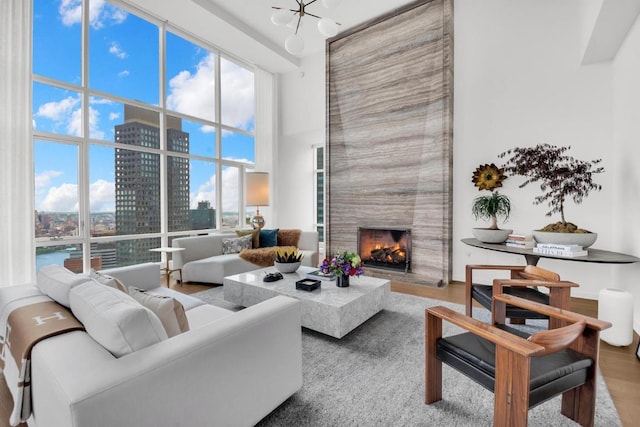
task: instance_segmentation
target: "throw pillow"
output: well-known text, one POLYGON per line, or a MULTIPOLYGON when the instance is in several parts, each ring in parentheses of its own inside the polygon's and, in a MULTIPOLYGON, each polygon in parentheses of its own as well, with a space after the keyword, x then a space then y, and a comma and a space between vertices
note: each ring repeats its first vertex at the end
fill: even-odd
POLYGON ((93 279, 104 285, 117 289, 123 292, 128 293, 127 287, 118 279, 109 275, 99 272, 93 269, 91 269, 89 276, 93 279))
POLYGON ((260 244, 259 241, 259 229, 254 229, 256 230, 236 230, 236 234, 238 237, 242 237, 250 234, 252 237, 252 248, 258 248, 260 244))
POLYGON ((161 322, 169 338, 189 330, 188 322, 183 305, 178 301, 172 297, 156 294, 132 287, 129 289, 129 293, 134 299, 157 315, 161 322))
POLYGON ((120 357, 167 339, 167 334, 159 318, 150 310, 140 304, 130 296, 114 288, 107 287, 92 280, 74 287, 69 293, 70 307, 73 313, 85 327, 87 333, 96 341, 116 357, 120 357))
POLYGON ((277 246, 277 234, 280 229, 275 229, 269 230, 261 229, 259 233, 260 248, 266 247, 270 247, 277 246))
POLYGON ((241 252, 244 249, 252 249, 252 235, 247 235, 242 237, 225 239, 222 240, 222 254, 233 254, 241 252))
POLYGON ((301 229, 280 229, 277 234, 277 246, 293 246, 297 248, 301 234, 301 229))
POLYGON ((89 277, 76 274, 65 268, 59 265, 48 265, 43 267, 38 271, 37 278, 37 286, 41 292, 65 307, 70 307, 69 297, 69 293, 71 289, 85 282, 92 281, 89 277))

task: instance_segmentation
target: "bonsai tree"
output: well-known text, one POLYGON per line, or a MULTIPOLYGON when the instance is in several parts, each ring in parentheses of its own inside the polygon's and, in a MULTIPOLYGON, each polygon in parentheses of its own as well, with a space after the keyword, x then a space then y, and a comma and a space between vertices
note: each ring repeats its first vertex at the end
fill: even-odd
POLYGON ((490 195, 479 196, 474 199, 472 206, 472 213, 476 219, 492 220, 489 229, 494 230, 498 230, 497 221, 498 216, 504 217, 504 222, 509 218, 511 208, 510 201, 508 197, 499 193, 496 189, 502 186, 502 182, 507 178, 504 174, 504 169, 497 167, 494 163, 481 165, 474 171, 472 181, 479 191, 486 190, 491 191, 490 195))
POLYGON ((509 157, 503 167, 506 172, 527 178, 518 188, 522 188, 530 183, 539 182, 543 194, 534 198, 534 205, 546 202, 551 209, 545 216, 550 216, 556 213, 560 213, 561 221, 544 227, 541 231, 570 232, 590 232, 579 228, 574 224, 566 221, 564 209, 566 199, 570 198, 578 205, 593 190, 601 190, 601 186, 593 181, 593 175, 604 172, 604 168, 598 165, 602 159, 587 161, 579 160, 565 154, 571 147, 559 147, 544 143, 534 147, 520 148, 514 148, 500 154, 500 158, 509 157))

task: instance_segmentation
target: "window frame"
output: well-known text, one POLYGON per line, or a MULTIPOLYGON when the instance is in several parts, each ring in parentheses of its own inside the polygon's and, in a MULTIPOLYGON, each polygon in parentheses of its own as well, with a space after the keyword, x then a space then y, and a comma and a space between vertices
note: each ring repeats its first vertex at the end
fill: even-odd
MULTIPOLYGON (((163 20, 155 18, 131 5, 118 0, 105 0, 110 4, 153 24, 158 28, 159 105, 153 105, 97 90, 89 86, 89 59, 90 55, 89 24, 89 0, 82 0, 81 43, 81 84, 71 83, 36 73, 31 68, 31 84, 40 83, 56 88, 78 92, 82 100, 82 136, 59 134, 32 128, 30 144, 34 145, 36 141, 74 145, 78 147, 78 219, 76 235, 53 240, 32 235, 35 249, 42 248, 66 245, 82 245, 83 271, 89 271, 92 244, 151 238, 160 238, 161 246, 167 246, 171 238, 227 230, 244 225, 240 214, 236 226, 223 227, 222 172, 224 167, 238 167, 239 179, 239 213, 245 212, 243 177, 246 170, 254 169, 258 142, 255 127, 250 131, 230 126, 221 122, 221 62, 223 58, 249 70, 253 74, 254 106, 258 83, 255 66, 223 51, 209 42, 200 39, 163 20), (98 236, 92 236, 90 202, 91 198, 89 170, 91 166, 90 151, 92 146, 131 150, 160 155, 160 231, 156 233, 98 236), (166 32, 179 36, 214 55, 216 59, 215 80, 215 120, 211 121, 181 113, 167 108, 166 89, 167 85, 166 66, 166 32), (215 217, 214 228, 168 231, 168 183, 167 161, 168 157, 180 157, 213 163, 216 178, 215 217), (94 138, 90 136, 89 101, 93 96, 99 98, 155 112, 159 114, 160 148, 138 146, 94 138), (214 155, 209 156, 171 151, 167 150, 167 132, 166 123, 169 116, 210 126, 215 130, 214 155), (253 140, 253 163, 222 158, 222 132, 231 132, 251 136, 253 140)), ((257 108, 253 109, 253 122, 257 122, 257 108)), ((31 103, 32 117, 36 114, 31 103)))

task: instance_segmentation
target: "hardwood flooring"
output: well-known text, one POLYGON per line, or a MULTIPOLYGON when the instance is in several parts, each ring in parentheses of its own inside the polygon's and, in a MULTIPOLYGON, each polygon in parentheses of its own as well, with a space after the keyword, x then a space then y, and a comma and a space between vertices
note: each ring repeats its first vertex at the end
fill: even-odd
MULTIPOLYGON (((629 427, 637 425, 637 419, 640 415, 637 404, 640 400, 640 362, 635 355, 635 351, 639 338, 634 332, 634 341, 632 345, 624 347, 615 347, 601 341, 600 352, 600 368, 624 427, 629 427)), ((436 288, 392 282, 392 291, 462 304, 464 299, 464 284, 460 282, 455 282, 443 288, 436 288)), ((11 409, 11 398, 3 377, 0 372, 0 427, 9 427, 8 420, 11 409)), ((597 301, 577 298, 571 298, 571 310, 593 317, 597 317, 597 301)), ((191 294, 212 288, 210 285, 187 283, 180 285, 173 282, 171 288, 186 294, 191 294)))

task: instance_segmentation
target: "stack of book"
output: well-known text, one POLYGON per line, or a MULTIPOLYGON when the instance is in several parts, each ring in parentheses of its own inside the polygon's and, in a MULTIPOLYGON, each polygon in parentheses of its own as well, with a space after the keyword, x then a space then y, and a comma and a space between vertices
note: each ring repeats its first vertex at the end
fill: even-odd
POLYGON ((320 270, 317 270, 306 273, 306 278, 312 279, 315 280, 330 281, 335 279, 337 274, 333 273, 324 273, 320 270))
POLYGON ((535 247, 536 243, 531 235, 515 234, 510 234, 506 241, 506 246, 525 249, 530 249, 535 247))
POLYGON ((581 246, 577 245, 566 245, 560 244, 542 243, 538 243, 536 247, 533 250, 534 253, 567 257, 575 257, 584 256, 588 255, 588 251, 581 246))

